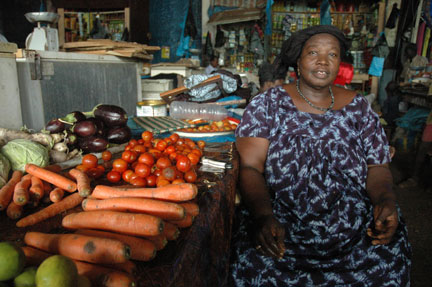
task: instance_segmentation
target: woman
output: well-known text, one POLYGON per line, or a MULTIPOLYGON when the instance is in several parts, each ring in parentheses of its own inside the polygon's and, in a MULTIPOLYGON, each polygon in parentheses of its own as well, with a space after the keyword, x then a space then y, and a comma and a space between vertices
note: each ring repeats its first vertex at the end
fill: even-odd
POLYGON ((236 286, 409 286, 410 249, 404 224, 398 214, 395 197, 392 191, 392 178, 388 165, 390 159, 386 137, 378 118, 361 95, 332 85, 337 75, 342 54, 350 47, 341 32, 333 26, 315 26, 296 33, 284 43, 281 53, 276 62, 281 67, 295 67, 299 79, 296 83, 275 87, 255 97, 247 107, 236 133, 236 145, 240 155, 240 186, 243 203, 245 207, 238 215, 239 227, 233 238, 232 278, 236 286))

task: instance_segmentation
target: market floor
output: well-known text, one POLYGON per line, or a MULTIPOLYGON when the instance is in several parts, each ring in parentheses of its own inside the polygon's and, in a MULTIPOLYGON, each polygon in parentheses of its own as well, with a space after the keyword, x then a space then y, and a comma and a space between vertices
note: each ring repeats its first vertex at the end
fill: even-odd
MULTIPOLYGON (((409 240, 411 244, 413 253, 412 258, 411 283, 411 287, 432 287, 432 194, 430 182, 428 187, 422 187, 400 188, 395 185, 395 191, 397 195, 402 214, 407 224, 409 240)), ((410 170, 412 170, 414 155, 410 153, 397 152, 390 166, 393 174, 395 184, 400 182, 407 178, 410 170)), ((427 168, 429 175, 429 182, 432 177, 432 159, 427 168)))

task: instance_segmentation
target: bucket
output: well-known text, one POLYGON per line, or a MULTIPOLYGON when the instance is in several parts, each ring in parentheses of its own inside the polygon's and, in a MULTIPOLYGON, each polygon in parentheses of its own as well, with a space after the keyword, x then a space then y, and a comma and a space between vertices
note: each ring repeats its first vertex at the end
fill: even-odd
POLYGON ((146 101, 141 101, 137 103, 137 116, 140 117, 150 117, 167 116, 167 106, 165 102, 160 100, 144 100, 146 101))

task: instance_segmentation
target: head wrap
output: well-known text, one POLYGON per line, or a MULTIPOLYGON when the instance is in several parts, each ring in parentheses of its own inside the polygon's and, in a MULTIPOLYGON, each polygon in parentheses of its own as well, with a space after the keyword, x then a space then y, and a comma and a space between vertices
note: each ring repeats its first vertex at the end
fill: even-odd
POLYGON ((340 45, 341 58, 343 58, 346 52, 350 47, 350 41, 347 40, 344 35, 343 32, 336 27, 331 25, 317 25, 296 32, 292 34, 292 36, 283 42, 280 54, 276 58, 273 64, 275 65, 276 69, 276 75, 286 73, 289 67, 293 67, 296 71, 297 65, 297 61, 301 54, 304 45, 308 39, 317 34, 321 34, 323 33, 333 35, 339 41, 340 45))

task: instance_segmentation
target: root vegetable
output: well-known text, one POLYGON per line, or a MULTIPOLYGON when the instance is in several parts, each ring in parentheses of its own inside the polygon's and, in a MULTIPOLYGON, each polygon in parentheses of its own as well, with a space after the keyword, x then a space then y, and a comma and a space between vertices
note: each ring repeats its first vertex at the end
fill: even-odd
POLYGON ((38 133, 30 133, 25 131, 13 130, 4 128, 0 128, 0 142, 4 144, 5 144, 10 141, 16 139, 25 139, 34 141, 44 145, 45 146, 53 146, 59 138, 62 138, 60 134, 60 136, 55 136, 45 133, 40 132, 38 133))

